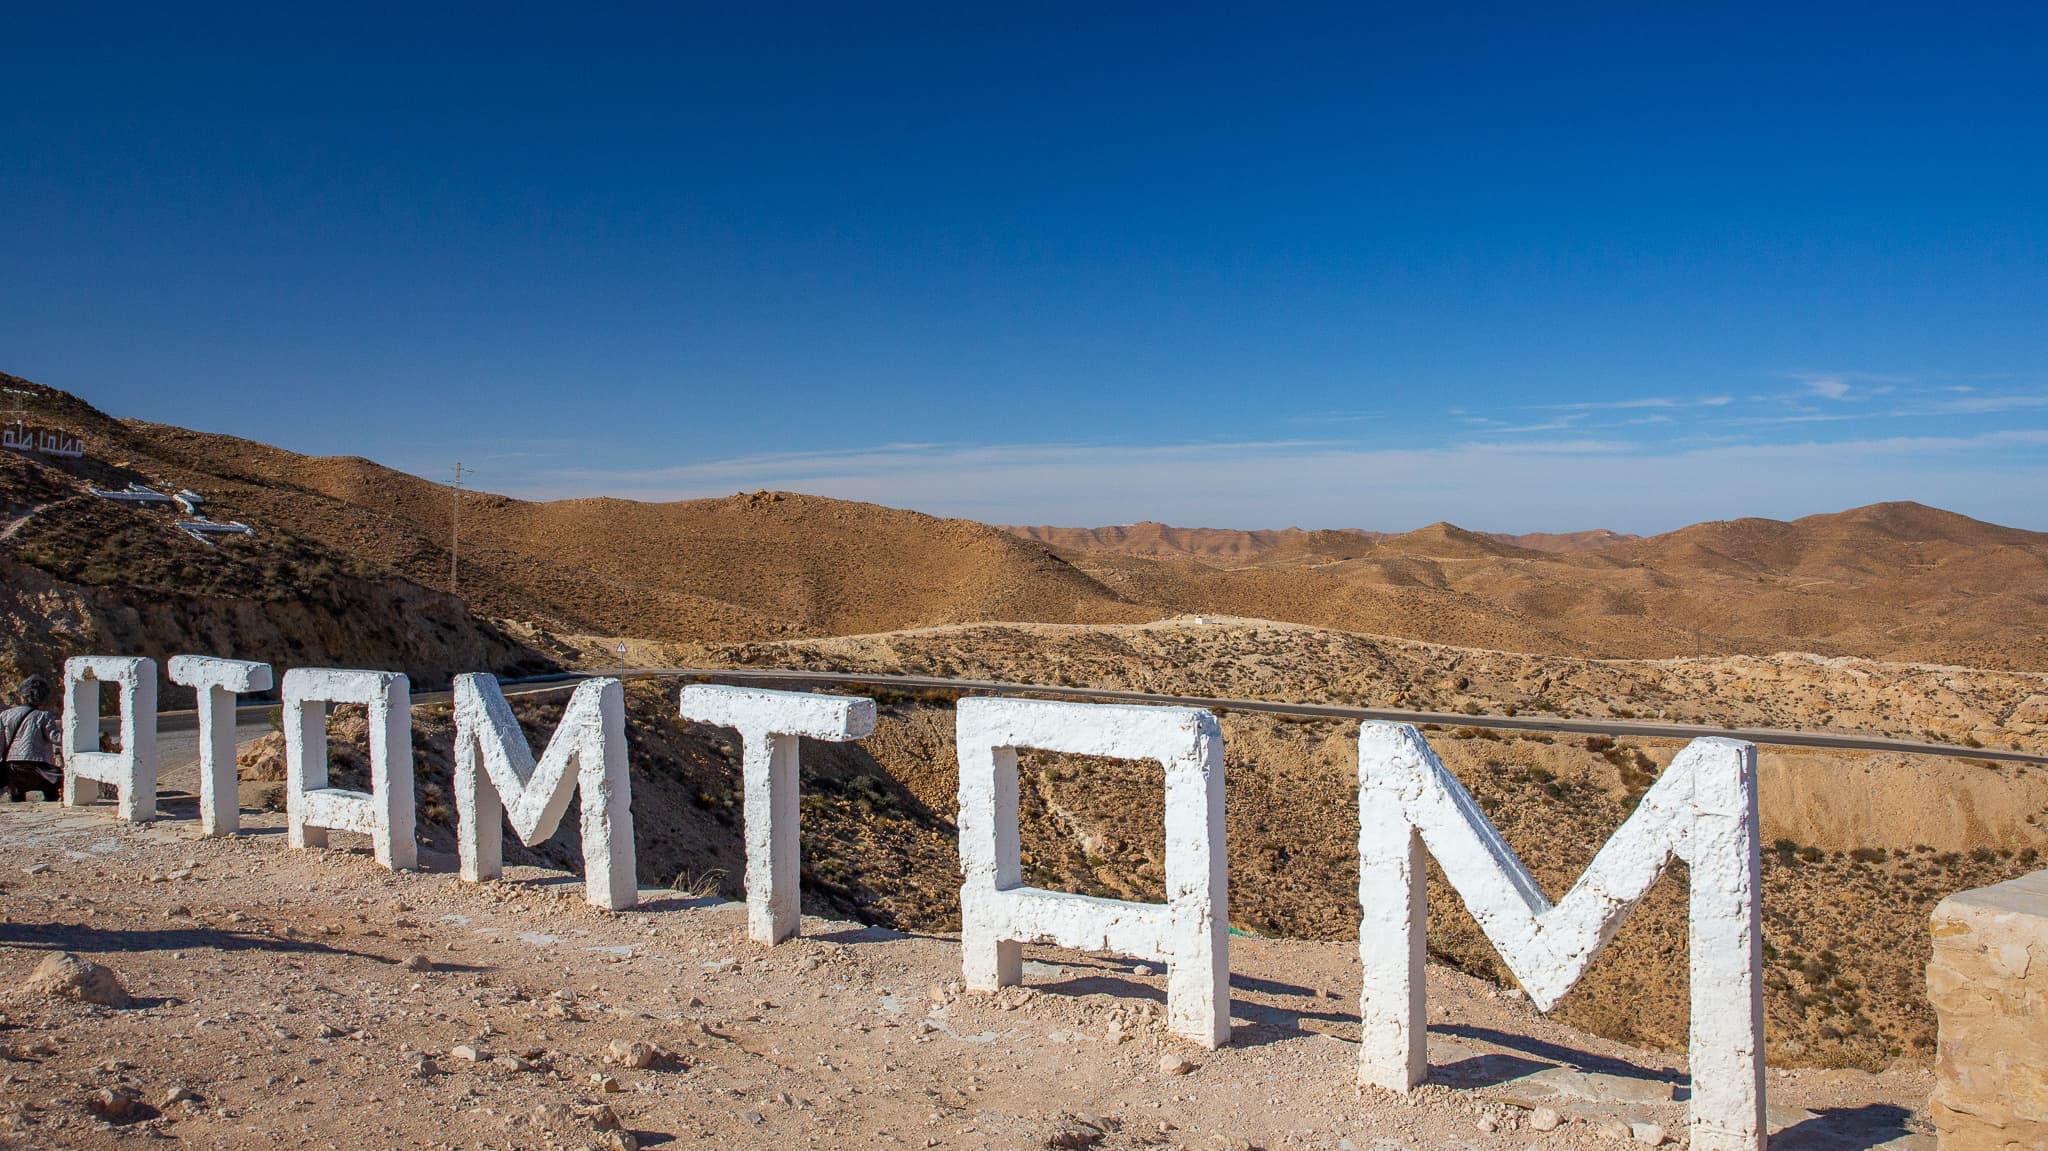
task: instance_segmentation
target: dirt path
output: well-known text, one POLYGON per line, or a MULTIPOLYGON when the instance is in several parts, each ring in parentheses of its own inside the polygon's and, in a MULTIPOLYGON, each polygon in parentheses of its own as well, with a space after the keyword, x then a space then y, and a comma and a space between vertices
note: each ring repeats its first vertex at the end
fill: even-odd
MULTIPOLYGON (((1439 1083, 1405 1099, 1355 1087, 1354 949, 1346 945, 1239 939, 1233 942, 1235 1046, 1214 1053, 1190 1049, 1162 1031, 1163 977, 1142 963, 1033 948, 1024 988, 991 997, 959 994, 957 943, 808 918, 803 939, 769 950, 744 941, 742 907, 650 889, 640 910, 612 915, 585 907, 575 877, 521 868, 493 886, 463 886, 431 855, 424 874, 386 874, 356 850, 289 852, 277 816, 245 812, 251 836, 199 841, 184 818, 132 828, 105 813, 32 803, 0 806, 0 1148, 117 1147, 168 1136, 194 1147, 412 1148, 687 1147, 1302 1147, 1414 1151, 1628 1146, 1615 1120, 1655 1121, 1683 1132, 1681 1060, 1594 1039, 1538 1017, 1526 1004, 1447 970, 1430 972, 1432 1077, 1439 1083), (114 967, 138 1003, 119 1011, 17 990, 43 957, 62 948, 114 967), (110 1123, 89 1109, 96 1093, 125 1087, 141 1099, 132 1118, 110 1123), (1532 1104, 1559 1108, 1567 1123, 1549 1134, 1528 1127, 1532 1104), (1188 1074, 1162 1074, 1161 1055, 1186 1057, 1188 1074)), ((1771 1073, 1775 1149, 1924 1147, 1925 1071, 1771 1073)), ((165 812, 189 818, 190 800, 171 798, 165 812)))
POLYGON ((48 510, 75 502, 83 497, 78 494, 66 498, 28 507, 15 518, 0 526, 0 541, 11 539, 23 527, 33 520, 36 515, 48 510))

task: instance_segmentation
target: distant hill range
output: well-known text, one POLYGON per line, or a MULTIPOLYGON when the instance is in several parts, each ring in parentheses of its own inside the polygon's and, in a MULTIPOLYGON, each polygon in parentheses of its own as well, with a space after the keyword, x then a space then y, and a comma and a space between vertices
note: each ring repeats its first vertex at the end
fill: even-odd
MULTIPOLYGON (((1046 526, 1012 526, 1004 528, 1014 535, 1069 552, 1131 555, 1158 558, 1192 558, 1218 566, 1250 566, 1272 562, 1294 562, 1306 557, 1353 558, 1369 553, 1375 543, 1397 537, 1392 533, 1355 528, 1315 530, 1298 529, 1258 530, 1183 528, 1147 521, 1135 524, 1093 528, 1065 528, 1046 526)), ((1561 533, 1481 533, 1518 548, 1555 552, 1596 550, 1642 537, 1602 530, 1561 533)), ((1453 525, 1439 524, 1431 527, 1458 531, 1453 525)))
POLYGON ((471 667, 513 672, 550 666, 550 635, 619 636, 685 643, 864 633, 978 621, 1109 624, 1197 613, 1250 616, 1484 648, 1623 657, 1790 650, 2031 669, 2048 669, 2048 537, 1904 502, 1791 521, 1719 520, 1644 539, 1607 532, 1499 536, 1440 523, 1411 532, 1182 529, 1152 523, 1110 528, 1007 528, 816 496, 767 492, 659 504, 610 499, 528 502, 476 491, 463 493, 460 596, 447 593, 454 490, 356 457, 307 457, 251 441, 109 416, 64 392, 0 374, 30 419, 82 437, 85 459, 0 450, 0 574, 10 622, 0 626, 0 673, 46 669, 66 652, 203 650, 295 663, 346 661, 404 668, 429 681, 471 667), (210 546, 176 529, 177 510, 119 504, 87 492, 132 484, 200 492, 213 519, 247 522, 255 535, 210 546))
POLYGON ((1784 651, 2035 669, 2048 668, 2048 535, 1999 526, 1904 501, 1785 521, 1762 519, 1715 520, 1647 538, 1600 531, 1514 535, 1472 532, 1444 522, 1398 535, 1363 531, 1244 531, 1177 528, 1150 523, 1104 528, 1012 527, 1014 535, 1043 543, 1128 600, 1175 611, 1244 615, 1466 646, 1621 657, 1784 651))

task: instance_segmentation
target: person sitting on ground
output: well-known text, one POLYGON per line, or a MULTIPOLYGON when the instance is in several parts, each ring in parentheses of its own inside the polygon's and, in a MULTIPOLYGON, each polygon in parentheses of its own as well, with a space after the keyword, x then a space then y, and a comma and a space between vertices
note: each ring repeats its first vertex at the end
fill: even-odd
POLYGON ((49 683, 40 676, 31 676, 18 686, 19 705, 0 713, 0 753, 4 753, 7 789, 10 801, 23 803, 29 790, 40 790, 46 800, 54 802, 59 798, 63 779, 60 730, 56 716, 40 707, 49 696, 49 683))

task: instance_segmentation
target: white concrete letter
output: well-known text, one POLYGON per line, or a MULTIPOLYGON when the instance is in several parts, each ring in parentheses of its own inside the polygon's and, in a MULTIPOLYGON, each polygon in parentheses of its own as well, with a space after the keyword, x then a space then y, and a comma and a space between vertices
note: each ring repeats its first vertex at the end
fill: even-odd
POLYGON ((960 782, 959 840, 964 878, 961 897, 964 980, 971 989, 986 991, 1021 982, 1022 943, 1043 941, 1070 948, 1121 953, 1166 964, 1168 971, 1168 1028, 1209 1049, 1229 1043, 1228 878, 1225 846, 1223 744, 1216 718, 1205 710, 983 698, 961 700, 956 715, 960 782), (1021 874, 1017 753, 1017 748, 1158 761, 1165 771, 1165 905, 1142 904, 1026 887, 1021 874))
POLYGON ((404 673, 295 667, 283 677, 283 721, 287 748, 288 842, 292 848, 325 847, 329 828, 370 835, 377 861, 390 869, 416 868, 414 789, 409 683, 404 673), (368 793, 328 787, 326 703, 366 704, 372 787, 368 793))
POLYGON ((202 836, 233 835, 239 830, 238 778, 235 735, 236 693, 267 690, 273 686, 272 668, 266 663, 193 655, 176 655, 169 660, 168 673, 172 682, 195 688, 198 728, 199 809, 202 836))
POLYGON ((68 658, 64 664, 63 804, 74 807, 89 802, 87 784, 107 783, 117 787, 117 818, 145 823, 155 818, 157 784, 156 663, 147 657, 85 656, 68 658), (121 751, 100 752, 99 682, 118 684, 121 751))
POLYGON ((876 712, 872 699, 710 685, 688 685, 681 694, 680 713, 685 720, 735 728, 742 739, 748 921, 750 938, 771 945, 796 935, 800 926, 800 857, 799 736, 838 742, 863 738, 874 730, 876 712))
POLYGON ((1690 864, 1692 1151, 1762 1151, 1765 1141, 1759 836, 1754 745, 1721 738, 1698 738, 1681 751, 1565 897, 1553 906, 1477 805, 1412 726, 1368 721, 1360 734, 1360 950, 1364 977, 1360 1082, 1406 1092, 1426 1076, 1424 950, 1426 899, 1423 852, 1427 850, 1538 1008, 1547 1011, 1571 988, 1674 856, 1690 864))
POLYGON ((507 818, 523 844, 544 842, 557 830, 572 792, 581 789, 581 832, 587 903, 616 911, 635 906, 638 892, 622 684, 615 678, 590 679, 578 685, 537 763, 494 675, 468 673, 454 678, 456 771, 455 780, 461 879, 474 883, 502 875, 502 829, 507 818))

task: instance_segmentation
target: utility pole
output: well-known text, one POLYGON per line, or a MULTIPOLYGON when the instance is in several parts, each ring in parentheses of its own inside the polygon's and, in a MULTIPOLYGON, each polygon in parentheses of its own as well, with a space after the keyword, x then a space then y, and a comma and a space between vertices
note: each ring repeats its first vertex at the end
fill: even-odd
POLYGON ((450 583, 450 595, 458 594, 458 587, 460 523, 460 513, 462 489, 463 464, 458 460, 454 466, 453 505, 451 520, 450 583))

